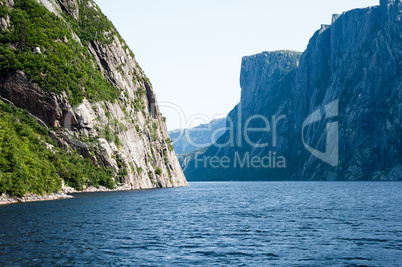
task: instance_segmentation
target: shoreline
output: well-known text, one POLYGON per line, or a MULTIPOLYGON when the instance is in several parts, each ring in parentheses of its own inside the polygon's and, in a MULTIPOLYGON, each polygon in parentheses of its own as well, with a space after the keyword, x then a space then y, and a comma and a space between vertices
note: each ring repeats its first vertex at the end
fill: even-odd
POLYGON ((3 194, 4 195, 0 195, 0 206, 5 205, 20 203, 34 202, 47 201, 65 199, 73 198, 74 197, 63 192, 57 192, 59 193, 54 193, 47 195, 27 194, 25 196, 21 197, 11 197, 7 195, 3 194))
MULTIPOLYGON (((109 189, 103 186, 101 186, 98 188, 91 186, 83 190, 75 190, 74 188, 65 186, 63 182, 62 191, 46 195, 40 195, 28 193, 22 197, 11 197, 5 194, 0 195, 0 206, 12 204, 34 202, 48 201, 74 198, 75 197, 69 194, 89 193, 104 192, 116 192, 131 191, 151 189, 163 189, 161 188, 149 188, 133 189, 127 185, 123 185, 113 189, 109 189)), ((182 187, 181 185, 177 187, 182 187)))

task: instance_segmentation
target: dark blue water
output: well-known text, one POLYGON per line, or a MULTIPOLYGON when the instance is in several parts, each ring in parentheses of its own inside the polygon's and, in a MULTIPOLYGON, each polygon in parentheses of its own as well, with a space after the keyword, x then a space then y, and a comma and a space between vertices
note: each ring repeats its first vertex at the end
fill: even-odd
POLYGON ((318 266, 330 265, 343 266, 365 265, 370 266, 402 266, 402 183, 362 182, 269 182, 265 183, 191 183, 191 187, 187 188, 125 192, 78 194, 74 199, 0 206, 0 266, 33 265, 143 265, 147 266, 186 265, 246 265, 265 266, 269 265, 318 266))

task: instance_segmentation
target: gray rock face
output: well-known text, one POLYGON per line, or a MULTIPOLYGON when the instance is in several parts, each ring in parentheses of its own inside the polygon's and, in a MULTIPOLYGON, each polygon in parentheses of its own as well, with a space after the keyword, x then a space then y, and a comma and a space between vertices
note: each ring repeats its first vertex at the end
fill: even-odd
MULTIPOLYGON (((167 129, 159 110, 154 91, 149 83, 130 50, 116 36, 112 44, 104 44, 95 40, 88 44, 88 49, 105 78, 121 93, 119 100, 95 102, 85 99, 80 105, 73 107, 69 103, 65 94, 46 93, 26 78, 23 72, 19 71, 0 76, 0 96, 12 102, 17 106, 26 109, 49 126, 60 129, 52 129, 51 135, 64 149, 78 149, 83 156, 91 159, 95 164, 109 167, 115 170, 116 179, 123 183, 122 188, 129 189, 138 189, 168 187, 188 186, 186 179, 176 157, 175 152, 170 150, 167 144, 169 137, 167 129), (137 111, 134 106, 135 101, 143 103, 145 108, 137 111), (125 169, 127 174, 119 174, 119 169, 125 169), (146 93, 139 93, 140 89, 146 93)), ((75 18, 79 17, 78 0, 39 0, 48 10, 61 17, 61 11, 75 18)), ((90 2, 92 8, 99 9, 94 2, 90 2)), ((78 36, 74 37, 79 41, 78 36)))
POLYGON ((41 54, 41 50, 40 47, 34 47, 33 52, 35 54, 41 54))
POLYGON ((57 2, 57 0, 37 0, 37 2, 41 4, 45 7, 51 12, 57 15, 58 16, 60 16, 60 8, 57 2))
MULTIPOLYGON (((335 100, 339 100, 339 154, 340 165, 335 169, 313 156, 309 157, 296 175, 296 179, 306 179, 310 177, 320 180, 318 176, 352 180, 373 179, 376 171, 388 172, 402 161, 401 142, 400 138, 402 113, 401 91, 402 45, 402 26, 399 19, 401 10, 401 1, 382 1, 381 6, 351 11, 344 14, 326 31, 313 37, 306 51, 302 57, 296 77, 296 86, 292 94, 294 125, 296 129, 300 129, 304 119, 315 110, 335 100)), ((314 139, 324 139, 327 122, 323 122, 312 129, 307 142, 312 144, 314 139)), ((293 135, 297 139, 301 136, 294 131, 293 135)))
POLYGON ((71 106, 66 99, 65 94, 57 95, 53 93, 45 93, 36 85, 31 83, 21 71, 17 71, 6 76, 0 78, 0 96, 11 101, 17 106, 25 109, 36 116, 43 121, 52 126, 56 124, 56 121, 66 123, 67 121, 69 125, 76 125, 77 121, 71 106))
POLYGON ((79 18, 79 13, 78 2, 74 0, 59 0, 60 8, 61 6, 62 11, 68 15, 72 15, 77 21, 79 18))
POLYGON ((14 6, 14 0, 6 0, 5 2, 7 6, 12 7, 14 6))
MULTIPOLYGON (((185 166, 188 180, 202 180, 204 176, 214 180, 238 179, 243 180, 254 179, 331 180, 395 180, 402 179, 400 168, 402 161, 401 129, 402 125, 402 40, 401 1, 381 1, 381 6, 352 10, 334 18, 331 26, 324 26, 312 37, 306 50, 301 56, 293 52, 271 52, 243 58, 241 76, 242 98, 240 104, 228 115, 236 124, 244 125, 251 116, 259 114, 269 119, 274 115, 278 119, 282 114, 287 117, 277 125, 275 143, 272 139, 273 123, 269 132, 249 134, 254 144, 261 144, 271 141, 268 147, 261 148, 245 143, 244 134, 235 127, 233 133, 236 144, 222 148, 211 146, 202 156, 228 156, 233 159, 235 153, 248 153, 259 156, 274 152, 285 157, 288 165, 283 169, 261 168, 241 169, 231 168, 227 169, 195 167, 195 158, 185 166), (339 147, 326 156, 327 162, 309 152, 305 145, 322 153, 337 145, 339 140, 339 147), (327 135, 332 128, 334 121, 338 123, 338 134, 327 135), (338 157, 339 164, 328 164, 338 157), (308 125, 315 118, 321 119, 308 125), (312 114, 311 121, 305 121, 312 114), (334 103, 339 105, 335 108, 334 103)), ((228 131, 218 142, 231 139, 228 131)), ((264 122, 254 121, 254 126, 264 127, 264 122)))
POLYGON ((0 18, 0 30, 4 31, 8 29, 10 21, 8 15, 7 17, 3 18, 5 17, 0 18))

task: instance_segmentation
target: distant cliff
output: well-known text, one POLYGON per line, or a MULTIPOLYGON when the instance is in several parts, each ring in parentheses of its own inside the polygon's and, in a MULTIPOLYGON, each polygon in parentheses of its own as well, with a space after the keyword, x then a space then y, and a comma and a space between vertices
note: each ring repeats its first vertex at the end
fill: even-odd
POLYGON ((170 137, 173 142, 175 153, 179 155, 186 154, 198 149, 202 148, 207 147, 214 143, 223 135, 226 129, 226 118, 216 119, 207 124, 202 124, 196 127, 189 129, 177 130, 173 130, 169 132, 170 137))
MULTIPOLYGON (((56 144, 65 151, 77 151, 94 165, 110 170, 117 187, 128 189, 136 189, 187 186, 186 180, 175 154, 151 84, 138 64, 133 53, 112 24, 102 13, 93 0, 0 0, 0 95, 2 99, 28 111, 32 115, 45 127, 56 144)), ((67 185, 78 188, 85 188, 94 184, 90 179, 84 179, 79 184, 67 183, 67 185)), ((58 175, 62 178, 62 171, 57 170, 58 175)), ((111 188, 115 185, 100 184, 111 188)), ((10 169, 10 175, 17 170, 10 169)))
POLYGON ((323 25, 312 37, 305 52, 301 54, 290 51, 267 52, 243 58, 240 81, 242 90, 240 103, 230 113, 228 117, 227 131, 216 143, 228 145, 222 146, 211 145, 205 152, 186 160, 184 167, 188 180, 402 180, 402 146, 401 142, 402 110, 402 20, 401 1, 385 0, 378 6, 353 10, 340 15, 333 15, 332 25, 323 25), (224 159, 224 163, 216 161, 224 159))

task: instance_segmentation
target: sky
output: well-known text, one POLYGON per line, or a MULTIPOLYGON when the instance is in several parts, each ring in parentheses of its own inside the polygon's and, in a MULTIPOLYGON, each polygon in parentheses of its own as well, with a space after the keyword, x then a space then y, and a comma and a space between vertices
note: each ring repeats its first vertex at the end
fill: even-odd
POLYGON ((330 24, 333 14, 356 8, 362 8, 379 4, 379 0, 307 0, 303 1, 297 0, 280 1, 276 0, 167 0, 95 0, 104 13, 113 23, 136 56, 138 62, 152 83, 163 115, 167 118, 168 129, 189 128, 216 118, 223 117, 229 113, 239 101, 241 89, 239 83, 241 63, 242 57, 267 51, 286 50, 305 51, 309 40, 322 24, 330 24))

